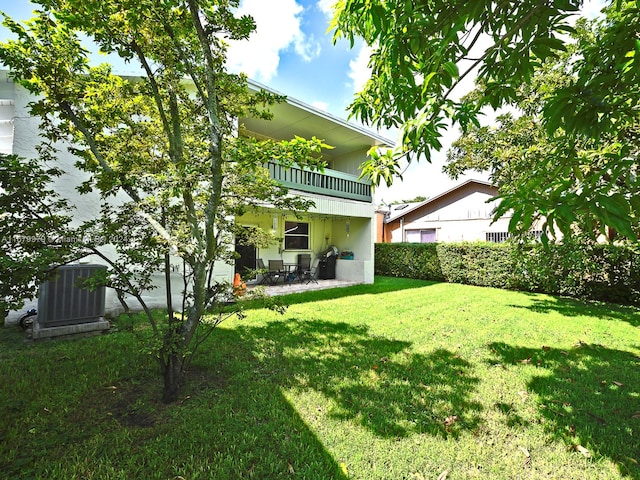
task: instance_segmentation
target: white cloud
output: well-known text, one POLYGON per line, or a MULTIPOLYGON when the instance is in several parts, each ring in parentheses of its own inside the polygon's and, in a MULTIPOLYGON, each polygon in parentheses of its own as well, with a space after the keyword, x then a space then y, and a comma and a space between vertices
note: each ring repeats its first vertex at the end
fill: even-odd
POLYGON ((337 0, 318 0, 317 6, 323 13, 330 17, 334 16, 333 15, 333 7, 337 2, 337 0))
POLYGON ((304 9, 294 0, 243 0, 237 13, 251 15, 256 23, 256 30, 247 41, 231 42, 228 54, 228 68, 232 71, 237 72, 242 71, 250 77, 267 83, 277 72, 280 60, 280 53, 284 50, 293 47, 294 51, 305 61, 309 61, 320 53, 319 44, 312 38, 308 38, 301 29, 301 16, 304 9))
POLYGON ((601 15, 601 11, 607 4, 602 0, 586 0, 583 4, 581 11, 581 15, 582 15, 590 19, 592 19, 601 15))
POLYGON ((371 70, 368 66, 368 64, 372 51, 371 47, 363 44, 355 59, 351 60, 349 64, 349 69, 348 76, 352 81, 353 92, 360 92, 371 75, 371 70))

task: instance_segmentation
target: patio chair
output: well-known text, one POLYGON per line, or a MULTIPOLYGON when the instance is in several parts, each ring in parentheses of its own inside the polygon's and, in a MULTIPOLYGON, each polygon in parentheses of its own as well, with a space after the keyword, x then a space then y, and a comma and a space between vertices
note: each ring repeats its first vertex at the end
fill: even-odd
POLYGON ((319 258, 315 258, 309 270, 304 271, 302 275, 301 282, 306 281, 306 284, 313 282, 317 284, 318 267, 320 260, 319 258))
POLYGON ((311 254, 298 254, 297 259, 297 266, 295 271, 295 275, 300 282, 302 283, 304 279, 304 274, 306 271, 310 271, 311 267, 311 254))
POLYGON ((286 273, 284 268, 284 264, 282 260, 268 260, 269 264, 268 273, 270 277, 273 281, 271 284, 273 285, 277 284, 278 280, 285 277, 286 273))
POLYGON ((265 266, 263 259, 257 259, 257 271, 262 275, 261 284, 265 284, 274 285, 276 284, 278 279, 277 272, 273 272, 265 266))

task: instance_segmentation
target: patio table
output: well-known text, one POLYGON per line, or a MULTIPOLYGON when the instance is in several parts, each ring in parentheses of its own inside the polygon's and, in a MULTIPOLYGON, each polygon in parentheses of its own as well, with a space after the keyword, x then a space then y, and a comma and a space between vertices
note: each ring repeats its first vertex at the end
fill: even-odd
POLYGON ((284 263, 285 276, 284 279, 287 284, 291 285, 296 279, 300 282, 302 281, 298 268, 299 265, 296 263, 284 263))

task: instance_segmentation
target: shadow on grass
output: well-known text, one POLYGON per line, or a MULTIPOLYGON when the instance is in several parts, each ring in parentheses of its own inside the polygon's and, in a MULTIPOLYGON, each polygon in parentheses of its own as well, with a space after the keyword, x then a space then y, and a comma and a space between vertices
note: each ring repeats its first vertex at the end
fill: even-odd
POLYGON ((524 348, 502 343, 489 344, 490 350, 497 358, 490 361, 517 365, 521 368, 535 369, 539 366, 552 371, 550 375, 532 375, 527 388, 539 396, 539 411, 547 431, 554 439, 564 441, 570 449, 578 449, 578 445, 587 449, 589 455, 607 457, 617 464, 621 474, 640 480, 640 439, 638 435, 640 429, 640 358, 629 352, 607 348, 603 346, 581 343, 566 351, 555 348, 524 348))
MULTIPOLYGON (((282 394, 279 386, 263 377, 261 364, 238 334, 221 329, 222 337, 210 355, 202 355, 189 373, 180 401, 170 406, 160 403, 161 379, 151 358, 140 350, 140 343, 128 332, 70 342, 50 342, 25 346, 21 344, 12 346, 0 368, 0 376, 9 388, 0 389, 0 471, 3 478, 137 478, 162 480, 172 478, 294 478, 347 480, 342 469, 282 394)), ((2 333, 0 343, 13 336, 2 333)))
MULTIPOLYGON (((240 327, 225 335, 239 334, 241 341, 249 343, 253 355, 260 360, 257 366, 273 383, 286 389, 319 392, 330 400, 327 416, 334 419, 351 421, 382 437, 402 437, 415 433, 454 438, 463 430, 473 430, 480 421, 481 405, 470 399, 479 379, 473 375, 472 365, 450 351, 442 349, 425 354, 409 352, 410 343, 372 335, 366 326, 355 326, 342 323, 290 319, 286 321, 274 321, 263 327, 240 327)), ((221 337, 220 341, 227 342, 235 340, 221 337)))
MULTIPOLYGON (((510 307, 522 309, 523 308, 539 313, 557 312, 567 317, 582 316, 592 316, 598 318, 611 318, 627 322, 633 326, 640 326, 640 310, 634 307, 600 302, 583 301, 566 297, 554 297, 553 299, 533 298, 532 304, 527 306, 517 305, 510 305, 510 307)), ((535 294, 521 293, 535 297, 535 294)))

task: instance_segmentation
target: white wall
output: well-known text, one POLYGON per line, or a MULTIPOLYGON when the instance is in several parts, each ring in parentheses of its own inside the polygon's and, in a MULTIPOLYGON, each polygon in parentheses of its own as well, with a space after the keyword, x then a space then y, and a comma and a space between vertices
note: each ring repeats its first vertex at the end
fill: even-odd
POLYGON ((503 218, 491 225, 491 219, 450 220, 452 221, 422 221, 409 223, 405 224, 403 229, 397 229, 392 232, 392 242, 400 242, 404 241, 403 232, 407 230, 420 229, 436 229, 436 242, 443 242, 470 241, 486 241, 486 232, 507 232, 510 218, 503 218))
MULTIPOLYGON (((75 206, 73 214, 73 224, 77 225, 93 218, 99 213, 100 205, 99 195, 93 192, 82 195, 78 194, 77 187, 90 176, 75 167, 76 157, 69 153, 65 144, 59 144, 56 164, 64 173, 61 177, 57 178, 52 185, 53 189, 75 206)), ((13 95, 14 101, 12 151, 17 155, 27 158, 37 158, 37 152, 35 147, 40 143, 38 118, 30 117, 27 104, 34 99, 27 91, 12 82, 8 82, 0 88, 0 97, 13 95)), ((166 306, 165 280, 163 274, 155 274, 156 284, 159 288, 147 292, 142 298, 152 307, 166 306)), ((181 260, 177 258, 172 261, 175 271, 172 275, 172 292, 175 305, 181 305, 183 283, 181 274, 181 260)), ((220 262, 216 266, 214 277, 217 281, 233 282, 233 267, 220 262)), ((105 308, 107 314, 115 315, 122 310, 114 290, 107 289, 105 308)), ((81 260, 82 263, 105 263, 99 257, 91 256, 81 260)), ((11 312, 6 321, 11 323, 19 316, 19 312, 11 312)), ((20 312, 37 306, 37 301, 27 303, 20 312)), ((140 308, 135 299, 128 298, 131 309, 140 308)), ((106 248, 107 253, 113 256, 113 249, 106 248)), ((123 201, 127 197, 121 196, 114 201, 123 201)))
POLYGON ((0 153, 7 154, 13 153, 13 121, 15 109, 14 106, 14 84, 8 78, 6 72, 0 71, 0 153))
MULTIPOLYGON (((486 203, 488 199, 493 198, 490 194, 476 191, 453 202, 446 204, 425 216, 407 221, 401 220, 400 227, 392 231, 392 242, 401 242, 406 241, 406 230, 423 230, 436 229, 436 242, 475 241, 485 241, 487 232, 507 232, 510 219, 510 215, 505 216, 493 223, 493 211, 497 205, 497 201, 486 203)), ((406 217, 411 218, 410 214, 406 217)))
POLYGON ((492 213, 498 203, 496 200, 489 203, 485 203, 492 195, 480 192, 472 192, 472 193, 454 202, 444 206, 436 211, 422 218, 425 221, 441 221, 479 219, 491 220, 492 213))
POLYGON ((367 148, 360 151, 356 151, 337 157, 331 159, 332 164, 331 168, 342 172, 357 176, 359 176, 361 172, 359 167, 367 158, 367 148))

